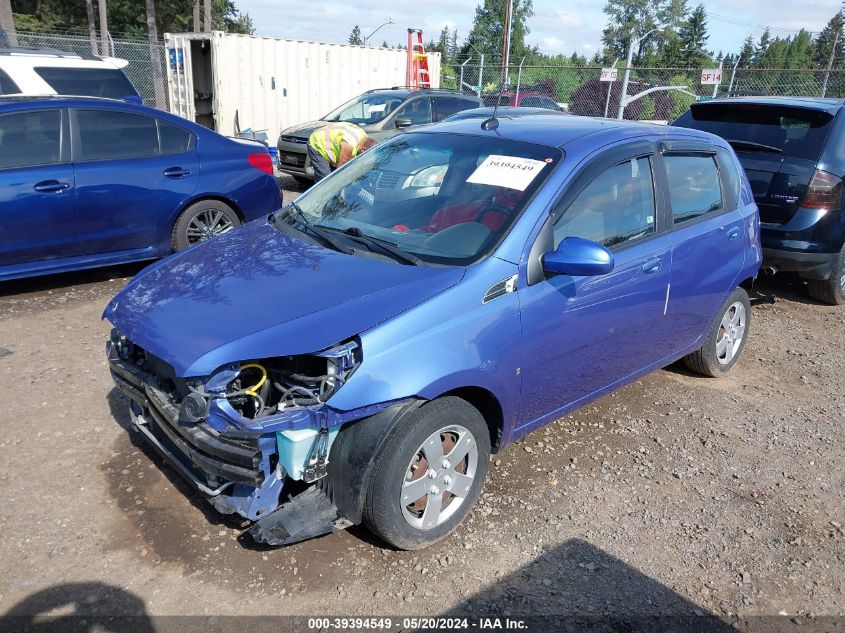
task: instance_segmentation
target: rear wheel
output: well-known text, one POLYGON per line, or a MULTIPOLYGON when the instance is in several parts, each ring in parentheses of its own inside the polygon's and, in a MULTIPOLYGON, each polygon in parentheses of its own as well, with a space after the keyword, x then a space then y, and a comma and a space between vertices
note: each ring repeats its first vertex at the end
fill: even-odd
POLYGON ((171 241, 173 251, 180 251, 195 244, 223 234, 240 225, 241 221, 236 212, 228 205, 218 200, 201 200, 187 207, 179 216, 174 226, 171 241))
POLYGON ((843 246, 836 259, 830 278, 826 280, 808 280, 808 294, 815 300, 832 305, 841 305, 845 304, 845 246, 843 246))
POLYGON ((419 549, 439 541, 451 532, 462 522, 479 496, 489 466, 490 442, 487 425, 480 413, 466 401, 455 397, 446 397, 431 402, 419 408, 400 422, 376 458, 365 501, 364 518, 366 525, 386 542, 400 549, 419 549))
POLYGON ((751 308, 748 296, 744 289, 736 287, 721 308, 701 348, 684 358, 685 363, 690 370, 706 376, 717 377, 726 373, 735 364, 744 348, 751 319, 751 308))

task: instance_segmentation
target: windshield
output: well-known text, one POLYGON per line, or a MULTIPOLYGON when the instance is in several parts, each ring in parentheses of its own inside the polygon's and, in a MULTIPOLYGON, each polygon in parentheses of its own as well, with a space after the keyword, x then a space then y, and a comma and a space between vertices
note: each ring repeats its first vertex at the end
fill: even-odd
POLYGON ((296 203, 312 224, 342 235, 371 237, 396 247, 422 262, 458 265, 468 264, 487 254, 506 232, 524 207, 561 158, 560 149, 490 137, 447 134, 409 133, 369 150, 298 197, 296 203))
POLYGON ((334 122, 347 122, 362 125, 373 124, 379 122, 399 107, 405 98, 393 94, 376 93, 362 95, 348 102, 324 117, 323 120, 334 122))
POLYGON ((822 111, 773 105, 732 103, 693 106, 690 112, 682 117, 676 124, 713 133, 729 141, 737 152, 762 152, 782 154, 787 157, 806 159, 814 161, 818 159, 832 119, 831 115, 822 111))

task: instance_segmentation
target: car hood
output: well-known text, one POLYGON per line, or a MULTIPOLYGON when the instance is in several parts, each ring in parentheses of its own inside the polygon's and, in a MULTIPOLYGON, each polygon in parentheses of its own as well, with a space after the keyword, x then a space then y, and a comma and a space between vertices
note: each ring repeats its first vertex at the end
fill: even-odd
POLYGON ((170 364, 179 376, 206 376, 225 363, 259 358, 317 352, 351 337, 459 283, 465 269, 402 265, 388 260, 343 254, 283 233, 262 219, 161 261, 139 274, 109 303, 103 315, 131 341, 170 364))
MULTIPOLYGON (((307 140, 314 131, 324 126, 329 124, 329 121, 321 120, 316 120, 303 123, 292 126, 282 131, 280 135, 283 136, 290 136, 307 140)), ((375 126, 369 125, 359 125, 365 132, 369 132, 373 130, 375 126)))

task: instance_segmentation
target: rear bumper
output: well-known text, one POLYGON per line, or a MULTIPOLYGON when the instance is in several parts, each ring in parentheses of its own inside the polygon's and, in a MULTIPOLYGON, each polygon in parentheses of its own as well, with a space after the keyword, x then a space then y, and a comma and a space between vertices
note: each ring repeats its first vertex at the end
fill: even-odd
POLYGON ((774 267, 777 271, 790 272, 797 272, 803 277, 811 279, 828 279, 833 269, 837 253, 820 253, 792 251, 769 248, 763 248, 764 267, 774 267))

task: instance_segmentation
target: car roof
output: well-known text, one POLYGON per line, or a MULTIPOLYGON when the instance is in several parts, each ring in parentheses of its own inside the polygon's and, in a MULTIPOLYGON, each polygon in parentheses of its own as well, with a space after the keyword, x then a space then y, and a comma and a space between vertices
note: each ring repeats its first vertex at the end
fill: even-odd
POLYGON ((466 98, 477 100, 476 95, 463 93, 456 90, 436 88, 424 89, 415 89, 403 87, 391 87, 393 88, 372 89, 362 94, 367 95, 373 95, 396 96, 407 98, 411 96, 422 95, 451 96, 453 97, 466 98))
POLYGON ((47 48, 10 47, 8 48, 0 48, 0 66, 20 68, 37 67, 100 68, 123 68, 128 65, 128 61, 120 58, 104 56, 98 56, 88 53, 83 54, 47 48))
MULTIPOLYGON (((533 115, 558 115, 569 116, 568 112, 537 107, 523 107, 501 106, 496 110, 497 118, 508 118, 521 117, 533 115)), ((449 121, 487 117, 491 116, 494 111, 494 107, 483 107, 465 110, 447 117, 444 121, 449 121)))
POLYGON ((424 133, 448 133, 481 136, 493 135, 506 139, 563 148, 577 140, 589 136, 594 137, 597 143, 609 143, 619 140, 648 136, 666 136, 674 134, 683 136, 700 138, 711 142, 718 141, 718 137, 698 130, 620 120, 577 116, 549 116, 544 113, 510 118, 497 118, 499 125, 495 130, 482 130, 478 117, 453 121, 447 120, 420 130, 424 133))
POLYGON ((758 96, 743 96, 739 97, 727 97, 693 103, 691 108, 704 108, 714 105, 742 104, 787 107, 813 109, 835 114, 845 103, 842 99, 815 97, 758 96))

